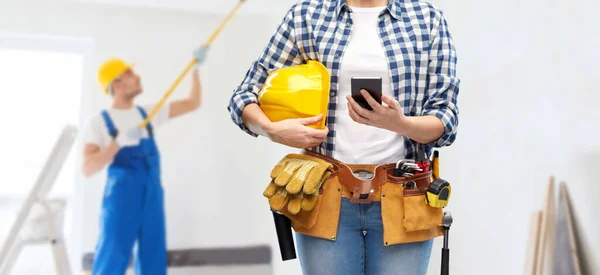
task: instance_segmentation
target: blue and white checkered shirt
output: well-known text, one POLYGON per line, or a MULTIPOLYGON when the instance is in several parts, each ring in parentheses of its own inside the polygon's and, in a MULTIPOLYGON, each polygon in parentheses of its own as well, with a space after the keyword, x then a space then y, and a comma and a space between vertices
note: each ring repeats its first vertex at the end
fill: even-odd
MULTIPOLYGON (((425 146, 428 156, 432 147, 448 146, 453 143, 456 137, 458 118, 457 100, 460 81, 456 75, 456 65, 457 59, 454 45, 443 12, 431 4, 421 1, 391 0, 385 9, 380 13, 378 26, 381 42, 385 47, 395 99, 399 101, 405 116, 418 116, 433 115, 441 119, 445 128, 444 134, 437 140, 425 146)), ((232 120, 243 130, 253 136, 258 136, 246 127, 241 118, 243 108, 248 104, 257 103, 257 96, 270 72, 282 67, 306 63, 309 60, 318 60, 329 69, 331 76, 330 102, 327 116, 328 138, 320 145, 310 150, 333 157, 335 148, 336 105, 338 102, 338 83, 340 62, 352 31, 351 8, 342 0, 303 0, 294 5, 288 12, 259 58, 253 62, 241 84, 235 88, 228 107, 232 120)), ((406 158, 413 158, 417 143, 405 137, 406 158)))

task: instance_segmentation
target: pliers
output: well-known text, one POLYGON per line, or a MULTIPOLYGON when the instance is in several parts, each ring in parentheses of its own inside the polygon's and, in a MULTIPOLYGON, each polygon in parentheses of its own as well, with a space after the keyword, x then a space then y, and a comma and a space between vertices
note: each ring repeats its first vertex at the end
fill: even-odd
POLYGON ((416 150, 415 158, 415 162, 423 172, 431 170, 430 169, 430 162, 426 155, 423 144, 418 144, 416 150))

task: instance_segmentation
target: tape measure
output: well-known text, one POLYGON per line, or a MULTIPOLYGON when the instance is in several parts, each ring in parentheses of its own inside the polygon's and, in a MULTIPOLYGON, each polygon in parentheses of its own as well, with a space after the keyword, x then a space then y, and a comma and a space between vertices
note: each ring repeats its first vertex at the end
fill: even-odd
POLYGON ((426 191, 426 201, 429 206, 436 208, 442 208, 447 206, 451 193, 451 187, 449 183, 441 178, 437 178, 431 183, 426 191))

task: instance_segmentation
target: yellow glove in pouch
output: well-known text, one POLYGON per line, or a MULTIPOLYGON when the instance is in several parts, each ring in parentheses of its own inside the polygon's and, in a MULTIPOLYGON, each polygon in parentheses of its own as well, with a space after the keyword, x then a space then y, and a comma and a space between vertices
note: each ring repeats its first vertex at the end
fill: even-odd
POLYGON ((311 211, 315 205, 320 188, 322 184, 331 174, 333 170, 333 165, 321 159, 304 155, 294 154, 289 154, 280 161, 271 171, 271 181, 263 193, 265 197, 269 198, 270 205, 273 209, 278 211, 287 205, 287 209, 290 213, 295 215, 302 210, 311 211))

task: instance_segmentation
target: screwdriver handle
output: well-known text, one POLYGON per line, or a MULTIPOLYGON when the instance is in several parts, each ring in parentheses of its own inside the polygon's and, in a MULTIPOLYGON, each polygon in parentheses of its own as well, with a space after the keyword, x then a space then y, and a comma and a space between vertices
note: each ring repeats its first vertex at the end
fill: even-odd
POLYGON ((436 179, 440 177, 439 170, 439 151, 435 150, 433 154, 432 167, 434 179, 436 179))

